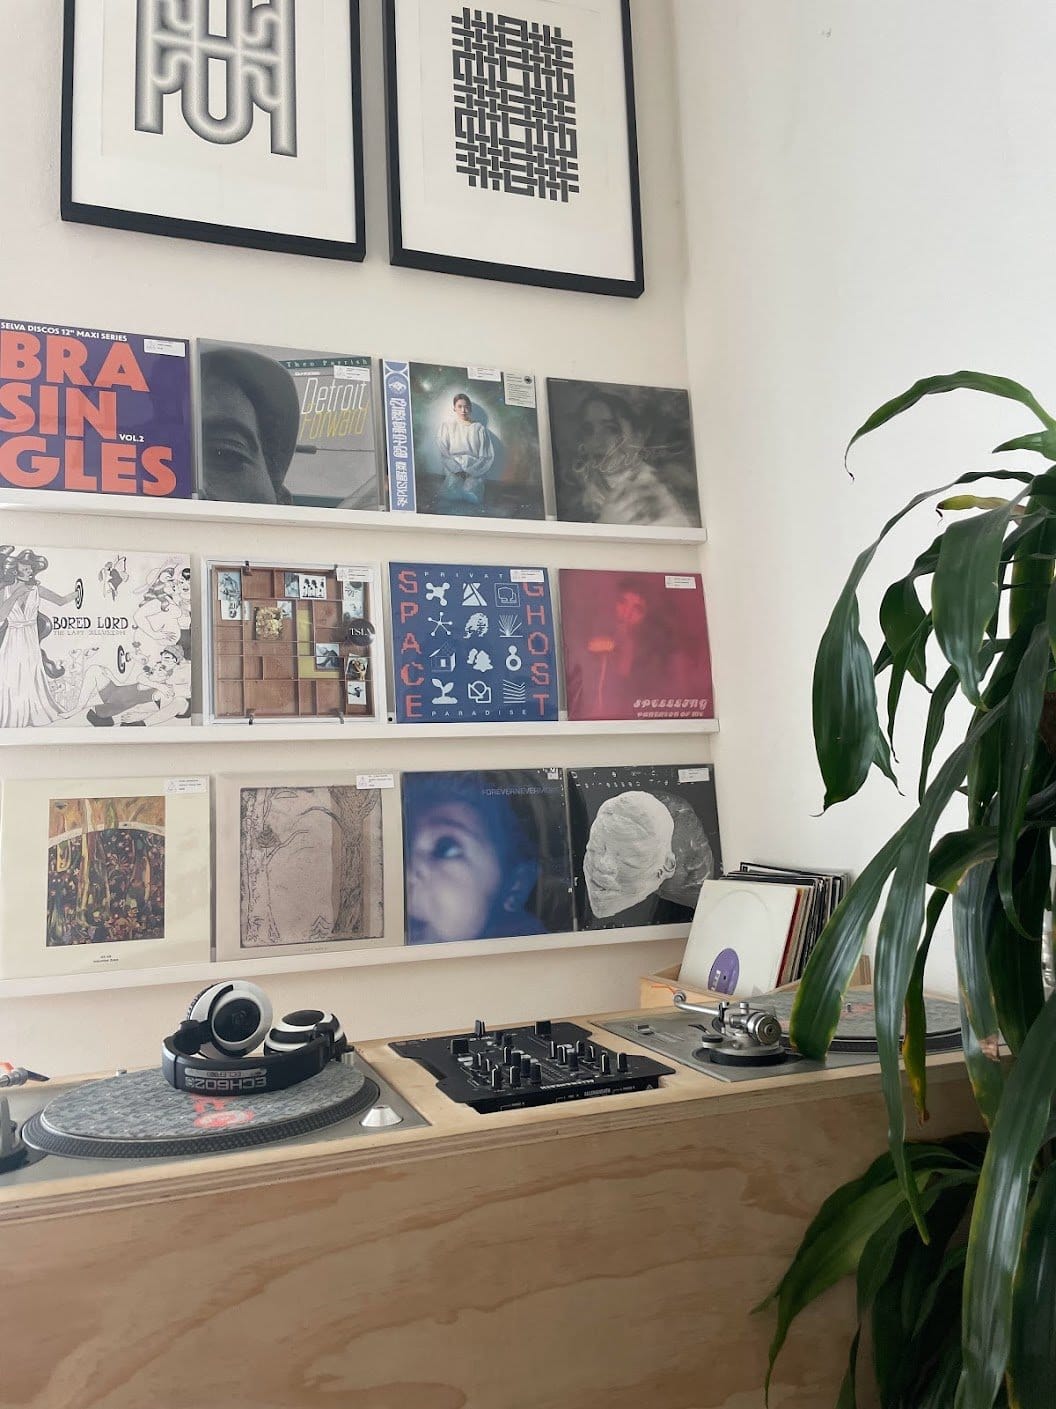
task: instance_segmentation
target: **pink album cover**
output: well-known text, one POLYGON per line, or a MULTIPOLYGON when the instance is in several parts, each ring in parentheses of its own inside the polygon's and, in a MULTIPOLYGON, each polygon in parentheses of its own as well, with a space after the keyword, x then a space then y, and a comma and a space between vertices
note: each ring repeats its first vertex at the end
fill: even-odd
POLYGON ((569 720, 620 720, 713 717, 715 713, 709 643, 701 575, 564 569, 560 573, 562 629, 569 720))

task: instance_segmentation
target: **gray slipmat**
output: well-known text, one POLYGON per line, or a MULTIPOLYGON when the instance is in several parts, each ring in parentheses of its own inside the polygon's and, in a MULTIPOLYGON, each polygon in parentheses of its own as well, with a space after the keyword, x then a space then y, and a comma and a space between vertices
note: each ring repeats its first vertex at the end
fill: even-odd
POLYGON ((174 1090, 157 1070, 128 1073, 80 1086, 59 1096, 25 1122, 21 1134, 26 1145, 52 1155, 123 1159, 154 1159, 250 1148, 311 1133, 346 1119, 374 1105, 380 1093, 376 1084, 355 1068, 331 1061, 320 1074, 285 1091, 216 1098, 174 1090))

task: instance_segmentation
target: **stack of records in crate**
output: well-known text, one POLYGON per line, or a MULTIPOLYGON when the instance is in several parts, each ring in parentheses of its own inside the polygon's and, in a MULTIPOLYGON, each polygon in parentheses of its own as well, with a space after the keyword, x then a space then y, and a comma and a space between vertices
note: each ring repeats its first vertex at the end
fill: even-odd
POLYGON ((742 862, 738 871, 725 874, 725 880, 794 886, 798 893, 777 980, 778 985, 788 984, 800 978, 822 931, 843 897, 847 878, 843 873, 805 870, 742 862))

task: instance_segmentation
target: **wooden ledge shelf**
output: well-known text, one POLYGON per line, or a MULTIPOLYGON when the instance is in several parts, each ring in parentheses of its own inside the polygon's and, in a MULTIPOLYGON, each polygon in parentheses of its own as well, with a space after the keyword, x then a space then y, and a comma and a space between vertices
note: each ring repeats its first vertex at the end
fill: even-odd
POLYGON ((705 528, 620 525, 468 517, 215 502, 211 501, 127 498, 123 496, 5 489, 0 492, 0 511, 102 516, 117 519, 146 519, 256 525, 280 528, 328 528, 346 531, 431 532, 441 534, 566 541, 582 541, 656 545, 702 545, 708 540, 705 528))
POLYGON ((719 720, 688 720, 515 722, 428 724, 305 722, 218 723, 184 726, 95 728, 91 726, 0 729, 0 747, 17 748, 115 744, 120 747, 149 745, 333 741, 441 739, 534 738, 554 739, 606 736, 707 735, 719 733, 719 720))

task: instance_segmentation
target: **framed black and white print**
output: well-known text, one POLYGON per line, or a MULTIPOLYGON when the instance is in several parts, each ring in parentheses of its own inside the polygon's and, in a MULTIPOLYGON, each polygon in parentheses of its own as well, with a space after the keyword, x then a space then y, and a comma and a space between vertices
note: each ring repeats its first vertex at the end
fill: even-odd
POLYGON ((630 0, 494 0, 469 6, 456 0, 385 0, 385 24, 391 255, 392 264, 519 283, 629 297, 641 296, 644 284, 630 11, 630 0))
POLYGON ((61 213, 64 220, 233 245, 360 261, 365 255, 359 0, 104 0, 65 0, 61 193, 61 213))

